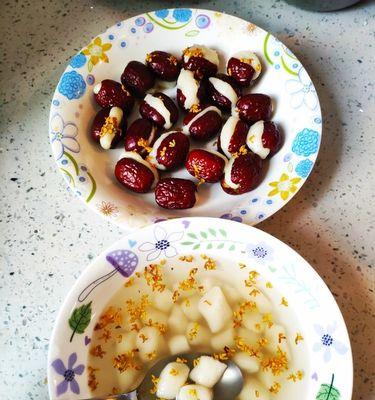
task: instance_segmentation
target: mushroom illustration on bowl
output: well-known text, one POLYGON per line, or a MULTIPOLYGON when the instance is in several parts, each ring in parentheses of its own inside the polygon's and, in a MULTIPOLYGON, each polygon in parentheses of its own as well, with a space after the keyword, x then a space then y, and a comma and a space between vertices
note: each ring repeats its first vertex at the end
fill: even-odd
POLYGON ((83 302, 91 293, 95 288, 109 279, 113 276, 118 272, 124 277, 127 278, 131 276, 135 270, 138 264, 139 260, 137 255, 133 252, 129 250, 116 250, 111 252, 106 255, 106 259, 111 265, 114 269, 108 273, 98 278, 92 282, 82 291, 78 297, 78 302, 83 302))

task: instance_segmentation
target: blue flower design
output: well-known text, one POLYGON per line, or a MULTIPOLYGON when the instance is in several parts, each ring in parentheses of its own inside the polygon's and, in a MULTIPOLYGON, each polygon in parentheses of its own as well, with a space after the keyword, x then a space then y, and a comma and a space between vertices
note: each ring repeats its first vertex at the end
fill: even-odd
POLYGON ((80 394, 80 389, 78 384, 75 378, 76 375, 82 375, 85 367, 81 364, 75 367, 74 366, 77 360, 77 353, 73 353, 69 356, 67 368, 61 359, 57 359, 53 361, 51 365, 54 369, 56 373, 64 377, 64 380, 59 383, 56 388, 56 395, 59 396, 67 392, 69 386, 71 392, 76 394, 80 394))
POLYGON ((184 234, 184 231, 177 232, 173 232, 168 234, 164 228, 157 224, 156 223, 154 230, 155 243, 145 242, 139 246, 139 250, 143 252, 148 252, 147 261, 152 261, 156 259, 163 253, 167 257, 173 257, 177 255, 177 250, 172 244, 173 242, 177 242, 181 240, 184 234))
POLYGON ((167 9, 160 9, 162 10, 157 10, 155 13, 155 15, 159 18, 166 18, 168 16, 169 12, 167 9))
POLYGON ((295 169, 295 170, 297 174, 298 175, 303 178, 307 178, 312 168, 313 164, 313 162, 312 161, 308 159, 304 159, 298 163, 295 169))
POLYGON ((230 220, 237 222, 240 222, 241 223, 243 219, 239 216, 235 216, 230 213, 226 214, 224 214, 220 216, 220 218, 230 220))
POLYGON ((266 262, 271 262, 273 259, 273 250, 270 246, 263 242, 257 244, 253 244, 249 243, 246 247, 246 251, 249 257, 254 259, 260 263, 263 264, 266 262))
POLYGON ((84 95, 86 88, 86 84, 82 76, 75 71, 64 73, 62 77, 58 86, 58 91, 70 100, 74 99, 78 99, 84 95))
POLYGON ((319 132, 306 128, 297 134, 293 142, 292 149, 293 152, 298 155, 307 157, 317 152, 319 145, 319 132))
POLYGON ((175 9, 172 14, 174 19, 179 22, 186 22, 190 20, 192 16, 192 11, 189 9, 175 9))
POLYGON ((62 118, 59 114, 55 114, 52 118, 50 122, 50 139, 54 154, 56 159, 58 160, 62 157, 65 150, 66 149, 77 154, 80 150, 80 146, 76 138, 78 133, 78 129, 76 125, 71 122, 65 123, 62 118))
POLYGON ((79 53, 72 58, 70 62, 70 66, 74 68, 80 68, 85 65, 86 61, 86 56, 81 53, 79 53))
POLYGON ((336 351, 337 353, 341 355, 345 354, 348 350, 346 346, 334 337, 334 333, 337 327, 336 322, 324 328, 320 325, 316 324, 315 323, 314 328, 319 337, 319 341, 316 342, 313 346, 313 352, 323 351, 323 358, 326 363, 330 361, 332 356, 332 349, 336 351))

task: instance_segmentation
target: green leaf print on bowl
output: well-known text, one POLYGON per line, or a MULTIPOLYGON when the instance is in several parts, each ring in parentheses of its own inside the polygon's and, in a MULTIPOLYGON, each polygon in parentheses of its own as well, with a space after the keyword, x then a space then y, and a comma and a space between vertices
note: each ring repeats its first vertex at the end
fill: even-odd
POLYGON ((73 332, 70 338, 70 342, 72 342, 73 338, 76 333, 83 334, 85 330, 89 324, 91 319, 91 302, 87 303, 89 304, 85 304, 79 307, 74 309, 70 318, 68 321, 69 325, 73 332))
POLYGON ((201 231, 196 233, 192 232, 188 232, 187 235, 191 240, 180 243, 184 246, 192 246, 192 250, 203 249, 208 249, 206 250, 215 249, 222 249, 226 246, 229 251, 233 251, 236 250, 236 247, 244 244, 240 241, 232 240, 227 238, 227 233, 224 229, 220 229, 216 230, 213 228, 209 228, 205 231, 201 231))
POLYGON ((330 384, 322 384, 316 396, 316 400, 339 400, 341 397, 339 390, 337 389, 333 386, 334 378, 334 374, 332 374, 332 379, 330 384))

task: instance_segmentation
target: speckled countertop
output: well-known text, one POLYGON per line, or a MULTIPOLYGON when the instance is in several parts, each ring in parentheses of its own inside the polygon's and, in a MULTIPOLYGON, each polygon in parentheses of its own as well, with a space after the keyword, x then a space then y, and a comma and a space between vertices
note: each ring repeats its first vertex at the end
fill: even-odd
MULTIPOLYGON (((47 399, 46 360, 49 337, 58 310, 68 290, 90 260, 124 233, 95 215, 69 192, 53 161, 48 141, 48 112, 53 90, 69 58, 93 37, 117 21, 147 10, 165 7, 167 2, 159 0, 82 0, 2 1, 0 28, 0 240, 0 399, 47 399)), ((310 73, 319 92, 324 118, 324 135, 318 162, 308 182, 294 199, 280 212, 259 226, 289 244, 312 264, 329 285, 345 317, 352 340, 355 368, 354 399, 375 400, 375 342, 374 205, 375 113, 374 86, 374 57, 375 4, 370 1, 338 13, 321 14, 302 11, 279 1, 227 1, 168 1, 169 7, 188 6, 221 10, 244 17, 272 32, 288 45, 303 62, 310 73)))

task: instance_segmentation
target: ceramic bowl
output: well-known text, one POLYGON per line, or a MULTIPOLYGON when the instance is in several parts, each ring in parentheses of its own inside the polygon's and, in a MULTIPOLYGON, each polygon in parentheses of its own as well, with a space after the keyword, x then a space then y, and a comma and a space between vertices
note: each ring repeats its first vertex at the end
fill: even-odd
MULTIPOLYGON (((284 206, 295 195, 305 182, 315 163, 320 144, 322 123, 318 97, 311 79, 303 66, 290 50, 268 32, 245 20, 218 12, 196 9, 168 9, 143 14, 118 23, 96 38, 71 59, 57 86, 51 105, 49 131, 53 154, 59 168, 70 188, 87 206, 127 230, 141 227, 153 222, 176 217, 203 216, 228 218, 254 225, 270 216, 284 206), (215 48, 220 53, 220 70, 224 71, 227 58, 239 50, 250 49, 257 53, 261 60, 263 69, 262 75, 251 90, 271 96, 275 104, 275 111, 272 119, 280 125, 285 137, 284 146, 270 161, 262 183, 255 190, 237 197, 224 193, 219 184, 203 185, 199 186, 199 200, 194 208, 181 211, 164 210, 156 205, 153 193, 141 195, 130 192, 121 187, 114 177, 114 165, 124 152, 122 147, 109 151, 101 150, 89 137, 90 125, 98 108, 93 102, 93 86, 107 77, 118 81, 125 66, 132 59, 144 61, 146 53, 158 49, 180 55, 183 49, 195 43, 215 48)), ((182 177, 191 178, 187 171, 181 170, 173 174, 182 177)), ((138 110, 131 115, 129 121, 138 117, 138 110)), ((175 89, 170 89, 165 92, 175 94, 175 89)))
MULTIPOLYGON (((244 271, 256 270, 281 294, 287 298, 288 306, 297 318, 302 333, 305 358, 303 396, 300 392, 288 400, 350 400, 352 391, 352 358, 349 338, 343 318, 331 293, 320 277, 306 261, 288 246, 270 235, 252 227, 227 220, 210 218, 189 218, 171 220, 149 226, 128 235, 103 252, 82 274, 68 295, 57 318, 50 343, 48 359, 48 381, 50 397, 54 399, 80 399, 90 397, 88 382, 88 349, 97 319, 116 291, 123 286, 127 279, 107 259, 107 255, 117 253, 125 254, 127 273, 130 276, 151 263, 157 263, 163 259, 174 262, 175 268, 184 266, 178 258, 182 255, 193 255, 197 260, 203 252, 217 261, 224 272, 242 280, 238 263, 243 262, 247 267, 244 271), (78 315, 84 316, 78 330, 73 323, 78 315)), ((286 335, 295 335, 287 331, 286 335)))

